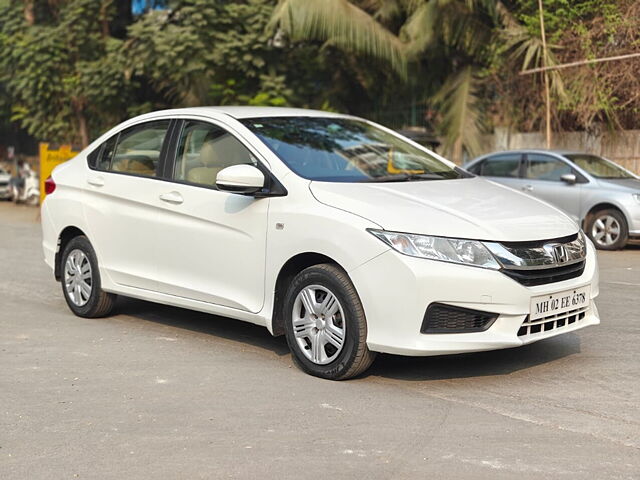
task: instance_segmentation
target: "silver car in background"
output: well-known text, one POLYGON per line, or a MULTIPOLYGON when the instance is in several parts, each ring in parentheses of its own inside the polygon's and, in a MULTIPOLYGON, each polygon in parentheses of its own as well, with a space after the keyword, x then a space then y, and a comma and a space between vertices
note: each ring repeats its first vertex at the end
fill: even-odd
POLYGON ((612 162, 599 156, 579 152, 538 150, 518 150, 492 153, 476 158, 464 166, 468 171, 536 197, 549 203, 564 211, 583 227, 585 232, 599 249, 612 250, 623 248, 630 239, 640 238, 640 177, 612 162))

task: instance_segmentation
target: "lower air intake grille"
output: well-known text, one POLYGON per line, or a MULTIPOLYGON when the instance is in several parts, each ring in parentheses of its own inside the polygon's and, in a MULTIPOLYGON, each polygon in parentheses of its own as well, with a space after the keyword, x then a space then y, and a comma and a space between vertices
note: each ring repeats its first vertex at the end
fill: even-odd
POLYGON ((521 337, 544 333, 548 331, 569 327, 584 320, 589 307, 588 306, 559 314, 549 315, 549 316, 534 320, 530 320, 528 315, 517 333, 521 337))
POLYGON ((463 333, 478 332, 486 330, 490 327, 498 316, 497 314, 469 309, 437 303, 432 303, 426 310, 421 328, 421 333, 429 334, 436 333, 463 333))

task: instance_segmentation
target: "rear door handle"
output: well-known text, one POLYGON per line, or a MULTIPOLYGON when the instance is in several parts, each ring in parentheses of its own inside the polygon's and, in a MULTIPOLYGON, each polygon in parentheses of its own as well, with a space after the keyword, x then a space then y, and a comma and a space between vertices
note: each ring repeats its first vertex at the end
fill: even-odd
POLYGON ((104 186, 105 183, 103 178, 99 176, 97 177, 92 177, 87 180, 87 183, 93 186, 100 187, 104 186))
POLYGON ((163 201, 167 203, 176 204, 182 204, 184 200, 183 199, 182 195, 178 192, 174 191, 166 193, 160 195, 159 198, 163 201))
POLYGON ((534 189, 532 185, 526 185, 522 187, 522 190, 526 192, 532 192, 534 189))

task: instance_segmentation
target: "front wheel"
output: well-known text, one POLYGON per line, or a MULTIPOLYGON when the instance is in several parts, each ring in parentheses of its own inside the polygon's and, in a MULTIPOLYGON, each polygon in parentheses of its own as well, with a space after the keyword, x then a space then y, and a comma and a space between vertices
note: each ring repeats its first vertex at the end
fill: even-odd
POLYGON ((304 372, 323 378, 337 380, 347 379, 358 375, 366 370, 374 360, 376 353, 369 351, 366 343, 367 329, 364 311, 356 290, 345 272, 337 266, 330 264, 320 264, 305 269, 295 277, 288 289, 285 301, 285 334, 295 362, 304 372))
POLYGON ((624 216, 620 211, 613 209, 605 209, 596 212, 590 216, 587 226, 587 233, 598 249, 607 250, 617 250, 624 247, 628 238, 628 228, 626 220, 624 216))

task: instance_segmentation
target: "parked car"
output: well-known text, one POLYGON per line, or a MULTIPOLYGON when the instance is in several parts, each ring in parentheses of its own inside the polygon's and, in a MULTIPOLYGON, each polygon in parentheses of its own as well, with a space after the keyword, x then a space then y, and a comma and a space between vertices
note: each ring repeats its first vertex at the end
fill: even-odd
POLYGON ((7 171, 0 167, 0 199, 10 199, 11 197, 10 185, 11 175, 7 171))
POLYGON ((362 373, 372 362, 376 351, 408 355, 437 355, 515 347, 599 323, 598 312, 593 300, 598 294, 598 272, 594 248, 570 218, 549 205, 473 175, 389 129, 355 117, 309 110, 248 107, 204 107, 151 113, 129 120, 103 135, 73 159, 57 167, 46 183, 46 198, 41 209, 45 262, 51 267, 72 312, 83 317, 106 316, 113 308, 116 294, 218 314, 266 326, 273 335, 285 335, 296 363, 307 373, 330 379, 345 379, 362 373))
POLYGON ((629 240, 640 236, 640 179, 637 175, 602 157, 590 154, 566 151, 519 150, 492 153, 475 159, 464 166, 468 171, 524 192, 550 203, 564 211, 583 227, 587 234, 599 249, 612 250, 623 248, 629 240))

